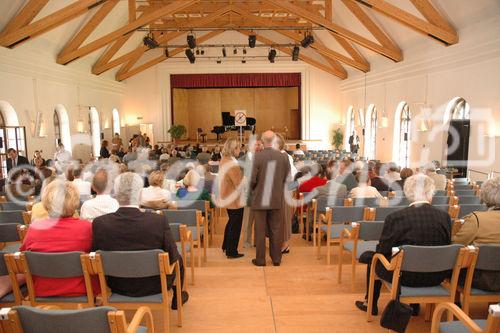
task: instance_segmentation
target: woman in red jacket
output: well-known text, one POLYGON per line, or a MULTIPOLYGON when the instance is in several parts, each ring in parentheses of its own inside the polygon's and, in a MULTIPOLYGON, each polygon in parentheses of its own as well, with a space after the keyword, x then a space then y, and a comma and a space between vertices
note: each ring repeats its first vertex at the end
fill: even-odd
MULTIPOLYGON (((89 252, 92 244, 92 226, 90 222, 73 217, 75 210, 79 207, 80 199, 78 190, 71 182, 60 180, 53 180, 44 190, 42 194, 42 204, 49 214, 49 219, 35 221, 30 226, 20 250, 24 251, 43 252, 51 253, 77 251, 89 252)), ((33 276, 35 292, 38 297, 63 296, 79 296, 86 295, 86 289, 83 277, 60 278, 46 278, 33 276)), ((96 295, 99 291, 97 280, 93 280, 93 290, 96 295)))

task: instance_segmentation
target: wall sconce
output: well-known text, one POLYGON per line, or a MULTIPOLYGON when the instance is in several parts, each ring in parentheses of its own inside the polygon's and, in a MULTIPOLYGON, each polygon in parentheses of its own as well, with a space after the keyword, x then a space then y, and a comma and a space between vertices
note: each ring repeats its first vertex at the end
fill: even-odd
POLYGON ((104 129, 109 129, 110 128, 109 123, 109 119, 106 119, 104 123, 104 129))
POLYGON ((430 126, 428 120, 424 119, 421 119, 418 124, 418 126, 417 131, 421 132, 425 132, 429 130, 430 126))
POLYGON ((381 118, 381 128, 388 128, 389 124, 389 120, 387 116, 383 115, 381 118))
POLYGON ((38 136, 39 138, 43 138, 47 137, 47 134, 45 122, 44 123, 43 117, 41 117, 38 132, 38 136))

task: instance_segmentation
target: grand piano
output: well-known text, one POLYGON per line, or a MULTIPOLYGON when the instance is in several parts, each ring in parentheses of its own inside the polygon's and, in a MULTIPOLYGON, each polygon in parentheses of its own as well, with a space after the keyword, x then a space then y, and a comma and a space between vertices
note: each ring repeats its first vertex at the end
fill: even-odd
MULTIPOLYGON (((231 131, 240 131, 240 126, 234 126, 235 121, 235 117, 231 116, 230 112, 221 112, 222 120, 222 126, 214 126, 211 132, 217 134, 217 141, 221 140, 220 139, 220 135, 226 132, 231 131)), ((242 129, 244 131, 252 131, 252 134, 256 134, 255 133, 256 118, 247 117, 247 126, 243 126, 242 129)))

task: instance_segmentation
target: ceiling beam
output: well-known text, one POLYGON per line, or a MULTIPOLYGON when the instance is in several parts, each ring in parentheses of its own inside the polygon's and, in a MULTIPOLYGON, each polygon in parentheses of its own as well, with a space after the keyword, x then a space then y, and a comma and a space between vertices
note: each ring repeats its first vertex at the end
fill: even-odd
MULTIPOLYGON (((428 36, 446 45, 456 44, 459 40, 457 32, 454 30, 451 31, 444 29, 403 10, 383 0, 355 0, 358 2, 383 14, 411 28, 416 31, 428 36)), ((431 6, 430 3, 425 4, 421 1, 420 6, 431 6)))
POLYGON ((76 49, 83 43, 119 2, 119 0, 110 0, 105 2, 93 16, 83 27, 64 47, 61 53, 67 53, 76 49))
POLYGON ((288 1, 276 0, 263 0, 266 2, 274 5, 288 12, 303 18, 313 23, 323 27, 350 40, 375 52, 385 56, 395 61, 401 61, 403 57, 401 52, 378 44, 372 41, 338 25, 328 20, 324 17, 295 5, 288 1))
MULTIPOLYGON (((301 53, 299 53, 299 59, 321 70, 325 71, 342 79, 347 79, 347 73, 345 69, 341 65, 337 63, 340 67, 336 66, 332 67, 327 66, 322 63, 304 55, 301 53)), ((268 45, 279 44, 272 40, 259 35, 256 36, 258 41, 268 45)), ((289 47, 274 47, 277 49, 291 56, 293 52, 289 47)), ((237 31, 247 36, 250 35, 250 32, 245 30, 239 30, 237 31)))
POLYGON ((128 6, 129 18, 129 22, 135 21, 136 19, 137 10, 136 9, 136 0, 128 0, 128 6))
MULTIPOLYGON (((108 61, 104 63, 99 63, 99 60, 92 68, 92 73, 98 75, 110 69, 119 65, 127 62, 137 57, 137 55, 139 59, 141 55, 150 50, 149 48, 143 45, 141 45, 133 50, 111 61, 108 61)), ((231 11, 232 6, 224 6, 215 12, 196 21, 196 25, 192 21, 190 25, 183 25, 180 27, 202 27, 212 22, 231 11)), ((180 31, 164 34, 159 36, 156 40, 159 44, 167 43, 169 41, 182 35, 188 33, 185 31, 180 31)))
POLYGON ((330 21, 332 21, 333 11, 333 0, 325 0, 325 18, 330 21))
POLYGON ((390 37, 387 33, 382 30, 379 26, 355 1, 351 0, 342 0, 343 3, 365 27, 377 40, 380 44, 384 46, 392 49, 401 52, 400 48, 390 37))
MULTIPOLYGON (((323 55, 324 55, 365 72, 369 71, 370 67, 365 63, 361 63, 342 54, 338 52, 332 50, 325 46, 320 45, 317 43, 313 43, 310 47, 316 50, 323 55)), ((267 21, 260 18, 252 14, 247 12, 239 7, 233 4, 233 10, 250 21, 256 22, 256 24, 266 25, 267 21)), ((298 43, 304 38, 301 34, 288 30, 274 30, 277 32, 293 40, 298 43)))
MULTIPOLYGON (((330 57, 323 55, 321 55, 330 65, 332 68, 345 72, 347 78, 347 73, 346 71, 338 61, 330 58, 330 57)), ((315 43, 318 43, 320 46, 325 47, 326 47, 317 34, 313 33, 315 39, 315 43)))
POLYGON ((0 37, 0 45, 3 46, 12 48, 21 42, 23 42, 40 34, 55 28, 85 13, 102 2, 102 0, 79 0, 47 16, 36 21, 23 26, 18 29, 11 31, 0 37))
POLYGON ((410 0, 414 6, 426 19, 428 21, 432 24, 446 30, 450 32, 454 32, 456 30, 452 26, 434 6, 433 6, 429 0, 410 0))
POLYGON ((87 55, 118 39, 122 36, 150 23, 159 18, 186 8, 196 3, 199 0, 179 0, 164 6, 157 10, 150 13, 146 13, 136 20, 127 24, 124 26, 95 40, 75 50, 68 52, 59 54, 57 58, 57 63, 62 64, 66 64, 76 59, 87 55))
MULTIPOLYGON (((153 66, 162 62, 168 58, 164 54, 160 56, 144 63, 137 67, 130 70, 126 72, 122 73, 116 75, 116 80, 120 81, 124 80, 145 70, 153 66)), ((196 39, 200 42, 204 42, 224 32, 222 29, 217 31, 213 31, 206 34, 196 39)), ((170 57, 178 54, 184 52, 188 45, 185 45, 185 47, 179 48, 174 49, 169 52, 170 57)))
POLYGON ((0 34, 1 37, 13 31, 21 28, 24 26, 28 25, 45 6, 50 0, 29 0, 29 2, 9 21, 0 34))

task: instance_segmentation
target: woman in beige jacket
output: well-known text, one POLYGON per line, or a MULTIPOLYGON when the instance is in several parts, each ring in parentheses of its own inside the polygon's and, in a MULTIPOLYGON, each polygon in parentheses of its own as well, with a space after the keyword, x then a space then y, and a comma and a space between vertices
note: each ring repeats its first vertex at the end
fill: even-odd
POLYGON ((243 254, 238 253, 238 245, 242 226, 244 201, 243 188, 244 184, 243 179, 243 173, 236 159, 240 153, 240 145, 236 138, 229 138, 225 143, 222 153, 222 158, 219 165, 218 186, 219 190, 218 205, 227 209, 229 219, 225 228, 224 237, 222 248, 225 252, 228 259, 233 259, 243 257, 243 254))

